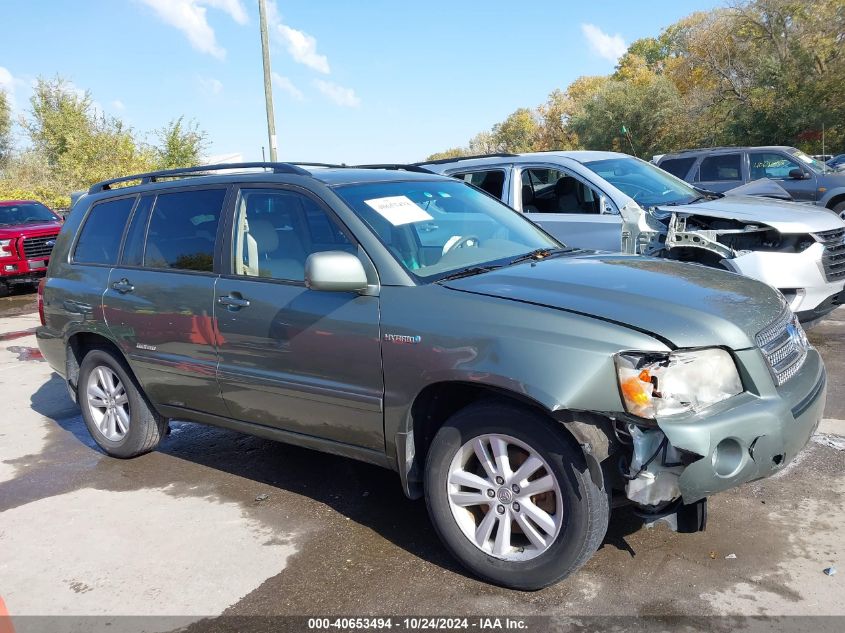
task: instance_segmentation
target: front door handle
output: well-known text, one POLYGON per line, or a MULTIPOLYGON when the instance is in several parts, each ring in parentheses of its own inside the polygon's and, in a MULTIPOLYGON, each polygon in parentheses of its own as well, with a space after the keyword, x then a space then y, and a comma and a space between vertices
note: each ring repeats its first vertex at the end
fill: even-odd
POLYGON ((217 300, 220 305, 226 306, 229 309, 234 311, 250 306, 250 301, 236 294, 219 296, 217 300))
POLYGON ((438 225, 432 223, 428 223, 420 226, 420 231, 425 232, 432 232, 437 230, 441 227, 438 225))
POLYGON ((119 293, 124 294, 134 291, 135 287, 125 277, 119 281, 112 284, 112 288, 119 293))

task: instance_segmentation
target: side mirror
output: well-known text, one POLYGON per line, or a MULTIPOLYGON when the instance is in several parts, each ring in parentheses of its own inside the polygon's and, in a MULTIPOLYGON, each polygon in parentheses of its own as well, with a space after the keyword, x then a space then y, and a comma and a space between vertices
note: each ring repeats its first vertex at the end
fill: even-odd
POLYGON ((364 290, 368 287, 368 282, 364 268, 360 260, 355 255, 342 251, 326 251, 311 254, 306 260, 304 273, 305 283, 309 289, 316 290, 342 292, 356 292, 364 290))
POLYGON ((789 171, 788 175, 790 179, 794 179, 801 180, 806 178, 806 175, 804 171, 798 168, 796 168, 789 171))
POLYGON ((599 198, 599 208, 601 214, 612 215, 619 215, 619 213, 609 201, 606 196, 602 195, 599 198))

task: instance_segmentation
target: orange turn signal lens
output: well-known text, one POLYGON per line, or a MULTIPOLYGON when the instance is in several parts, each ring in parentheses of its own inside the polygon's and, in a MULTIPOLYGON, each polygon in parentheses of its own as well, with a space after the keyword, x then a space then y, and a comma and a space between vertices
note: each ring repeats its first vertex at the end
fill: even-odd
POLYGON ((650 397, 643 388, 642 372, 638 378, 630 378, 621 382, 621 388, 625 399, 639 406, 647 406, 650 402, 650 397))

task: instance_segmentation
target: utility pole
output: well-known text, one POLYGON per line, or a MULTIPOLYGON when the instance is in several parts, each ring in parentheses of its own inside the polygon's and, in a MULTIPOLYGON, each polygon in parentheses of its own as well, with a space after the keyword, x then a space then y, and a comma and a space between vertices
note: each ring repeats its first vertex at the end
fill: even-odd
POLYGON ((266 15, 266 0, 259 0, 260 28, 263 60, 264 86, 269 143, 270 162, 277 162, 277 144, 273 103, 271 73, 267 24, 266 15))

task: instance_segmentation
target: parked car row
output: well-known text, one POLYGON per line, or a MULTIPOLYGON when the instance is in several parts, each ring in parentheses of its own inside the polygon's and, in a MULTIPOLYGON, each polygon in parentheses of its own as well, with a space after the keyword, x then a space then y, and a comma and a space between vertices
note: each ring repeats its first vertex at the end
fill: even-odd
MULTIPOLYGON (((628 155, 611 152, 570 151, 446 159, 422 164, 435 171, 467 181, 520 211, 564 243, 575 247, 660 257, 725 269, 759 280, 779 289, 802 321, 811 325, 842 303, 845 284, 845 221, 818 207, 743 195, 724 195, 692 186, 657 167, 628 155)), ((444 230, 436 218, 425 239, 438 239, 444 230)), ((701 156, 690 159, 700 164, 701 156)))
POLYGON ((701 188, 718 192, 725 192, 745 183, 761 179, 773 180, 782 186, 796 201, 812 203, 832 210, 845 219, 845 174, 795 148, 783 146, 762 147, 728 147, 688 150, 662 155, 655 163, 664 170, 701 188))
POLYGON ((595 152, 493 157, 429 165, 449 176, 417 166, 315 167, 286 163, 252 163, 148 173, 96 184, 74 206, 57 239, 45 280, 38 286, 42 325, 36 332, 42 355, 66 382, 96 443, 109 455, 127 459, 154 449, 173 418, 210 424, 367 461, 396 471, 408 497, 425 499, 435 532, 463 566, 490 582, 523 589, 544 587, 579 569, 601 545, 614 507, 629 504, 648 523, 663 522, 681 533, 705 529, 707 496, 779 472, 803 447, 821 420, 826 394, 826 371, 783 293, 749 275, 641 255, 687 248, 770 268, 770 254, 789 259, 780 272, 822 265, 832 247, 817 235, 845 229, 835 214, 798 205, 763 208, 761 200, 730 200, 699 192, 651 165, 616 154, 595 152), (606 254, 569 247, 551 233, 579 241, 595 238, 606 254), (594 233, 595 224, 608 224, 607 233, 594 233))

